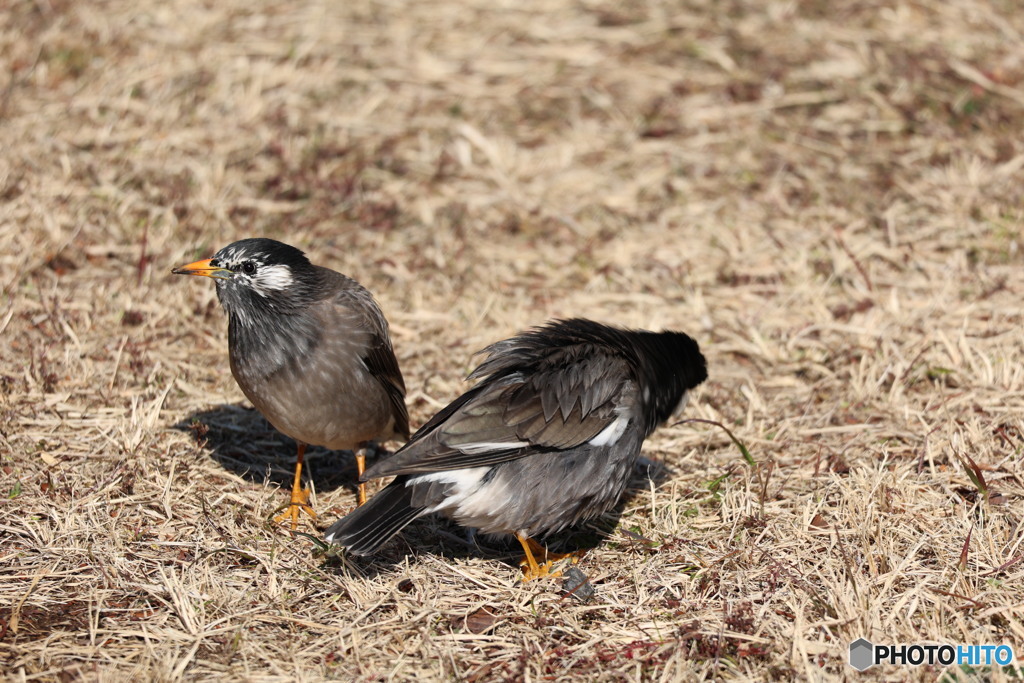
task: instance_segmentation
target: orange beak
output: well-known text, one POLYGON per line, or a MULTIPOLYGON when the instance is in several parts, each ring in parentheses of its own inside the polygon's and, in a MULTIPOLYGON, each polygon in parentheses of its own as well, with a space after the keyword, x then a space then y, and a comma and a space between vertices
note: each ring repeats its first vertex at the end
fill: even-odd
POLYGON ((231 275, 231 271, 227 269, 211 265, 212 259, 203 259, 172 270, 172 274, 194 275, 222 279, 230 279, 231 275))

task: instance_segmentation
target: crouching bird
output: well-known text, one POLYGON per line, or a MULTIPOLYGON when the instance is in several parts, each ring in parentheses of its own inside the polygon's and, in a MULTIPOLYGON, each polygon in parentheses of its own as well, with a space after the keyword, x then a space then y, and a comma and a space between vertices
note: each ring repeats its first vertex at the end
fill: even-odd
MULTIPOLYGON (((228 315, 228 340, 231 371, 240 388, 253 405, 277 430, 297 440, 298 452, 290 503, 276 521, 290 520, 292 529, 297 527, 300 511, 316 517, 300 480, 307 443, 338 450, 355 450, 359 475, 366 469, 363 449, 381 441, 409 438, 409 429, 403 378, 393 351, 387 321, 369 291, 348 276, 312 264, 299 249, 271 239, 254 238, 237 241, 219 250, 213 257, 173 269, 173 273, 214 278, 218 298, 228 315)), ((365 485, 360 482, 359 503, 365 502, 365 485)))
POLYGON ((524 581, 549 574, 552 560, 539 564, 534 553, 545 551, 532 540, 595 517, 613 507, 624 490, 645 438, 684 407, 688 391, 707 379, 706 362, 694 340, 682 332, 625 330, 581 318, 552 322, 485 348, 486 359, 468 377, 481 381, 429 420, 400 451, 366 471, 364 480, 397 474, 397 478, 369 501, 329 527, 324 537, 359 556, 373 552, 414 519, 435 511, 484 534, 514 534, 525 551, 524 581))

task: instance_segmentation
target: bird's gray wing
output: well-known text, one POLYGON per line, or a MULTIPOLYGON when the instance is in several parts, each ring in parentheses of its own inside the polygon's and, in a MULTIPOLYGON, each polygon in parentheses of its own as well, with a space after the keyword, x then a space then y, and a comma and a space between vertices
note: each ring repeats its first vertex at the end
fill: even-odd
POLYGON ((331 270, 321 269, 323 276, 332 282, 335 295, 320 303, 329 308, 332 315, 347 317, 352 342, 360 345, 360 357, 371 376, 385 391, 394 421, 394 431, 406 439, 409 435, 409 421, 405 400, 406 386, 390 340, 388 324, 379 306, 369 291, 353 279, 331 270))
POLYGON ((405 399, 406 388, 398 363, 390 343, 388 339, 379 335, 373 335, 367 352, 363 359, 366 366, 372 376, 381 384, 387 395, 395 422, 394 427, 395 432, 405 438, 409 436, 409 421, 405 399))
POLYGON ((581 445, 593 439, 619 419, 628 420, 635 387, 630 368, 619 356, 591 353, 583 359, 545 365, 528 373, 513 373, 495 380, 485 380, 444 409, 414 435, 411 441, 395 454, 367 471, 365 478, 440 471, 490 465, 523 457, 540 452, 555 452, 581 445))

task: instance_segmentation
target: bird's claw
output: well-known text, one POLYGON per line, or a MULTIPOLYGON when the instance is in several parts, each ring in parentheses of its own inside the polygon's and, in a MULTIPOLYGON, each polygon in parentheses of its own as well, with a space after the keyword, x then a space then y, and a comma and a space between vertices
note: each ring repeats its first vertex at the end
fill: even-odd
POLYGON ((282 523, 290 520, 292 531, 297 528, 301 513, 304 513, 315 520, 317 516, 312 506, 308 504, 309 492, 305 489, 292 490, 292 499, 283 512, 274 517, 274 521, 278 523, 282 523))
POLYGON ((522 569, 524 582, 539 578, 556 578, 562 575, 562 570, 552 571, 554 564, 566 558, 570 558, 573 565, 577 564, 580 560, 583 553, 579 551, 564 553, 552 553, 531 538, 517 535, 524 549, 525 555, 519 564, 522 569), (538 563, 535 557, 544 558, 544 563, 538 563))
POLYGON ((521 580, 524 582, 535 579, 546 578, 559 578, 562 574, 561 570, 552 571, 555 560, 549 560, 543 563, 535 566, 531 566, 526 557, 520 563, 523 575, 521 580))

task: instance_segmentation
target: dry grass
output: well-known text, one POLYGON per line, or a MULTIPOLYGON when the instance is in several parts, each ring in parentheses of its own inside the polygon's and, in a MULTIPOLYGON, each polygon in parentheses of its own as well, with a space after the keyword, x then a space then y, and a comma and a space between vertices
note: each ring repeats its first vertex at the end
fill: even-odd
MULTIPOLYGON (((846 644, 861 635, 878 642, 1010 643, 1024 656, 1024 479, 1024 352, 1021 345, 1024 201, 1024 16, 1007 0, 576 2, 239 2, 14 0, 0 8, 0 334, 0 670, 11 680, 653 680, 847 677, 846 644), (748 467, 721 431, 699 423, 661 429, 644 451, 660 468, 653 480, 639 474, 617 525, 580 565, 597 592, 589 603, 563 596, 559 581, 518 582, 513 550, 469 548, 456 528, 433 520, 413 526, 379 557, 357 562, 322 555, 311 540, 268 526, 293 462, 291 448, 243 403, 226 365, 225 322, 211 286, 170 276, 169 268, 250 234, 282 238, 371 287, 390 316, 417 426, 460 391, 474 349, 552 316, 580 315, 631 326, 680 328, 699 338, 712 372, 689 415, 724 422, 748 445, 759 466, 748 467), (971 482, 969 457, 984 475, 986 491, 971 482)), ((310 459, 323 526, 353 506, 351 458, 318 451, 310 459)), ((865 677, 934 679, 937 670, 885 667, 865 677)))

